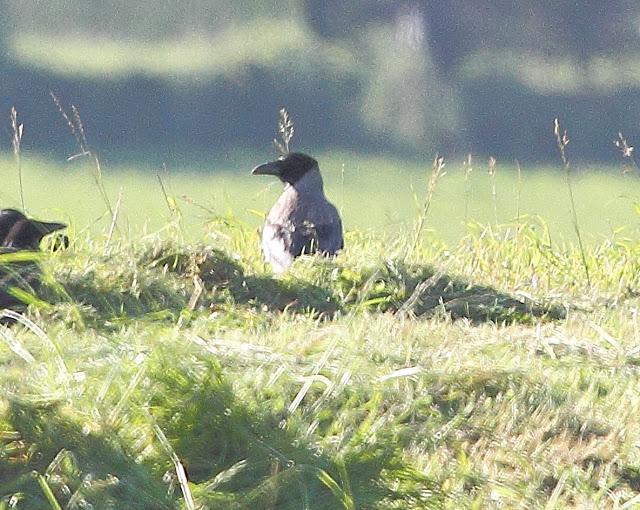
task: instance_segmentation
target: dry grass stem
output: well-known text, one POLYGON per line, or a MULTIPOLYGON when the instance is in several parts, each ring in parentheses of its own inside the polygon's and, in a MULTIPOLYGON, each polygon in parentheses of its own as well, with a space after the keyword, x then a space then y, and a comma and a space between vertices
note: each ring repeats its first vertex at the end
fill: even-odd
POLYGON ((566 181, 569 195, 572 214, 572 222, 577 239, 587 282, 591 286, 591 281, 589 267, 579 225, 575 202, 573 189, 571 179, 571 167, 566 152, 566 148, 570 141, 566 130, 562 131, 557 117, 554 121, 554 133, 563 166, 565 170, 566 181))
POLYGON ((113 214, 104 250, 104 256, 108 255, 110 251, 110 246, 117 224, 118 216, 121 208, 122 200, 122 189, 121 187, 119 194, 113 214))
POLYGON ((427 193, 422 207, 419 213, 413 241, 410 249, 407 255, 407 258, 413 255, 419 243, 425 223, 433 198, 437 182, 444 173, 445 162, 444 157, 436 156, 433 161, 432 168, 428 183, 427 193))
MULTIPOLYGON (((184 227, 182 211, 178 205, 176 198, 168 193, 165 183, 160 171, 156 171, 156 176, 159 184, 166 204, 172 216, 177 220, 178 226, 182 235, 184 236, 184 227)), ((167 173, 166 165, 163 164, 162 169, 162 173, 167 173)))
POLYGON ((464 219, 465 225, 468 225, 469 219, 469 203, 471 191, 471 174, 473 169, 472 166, 472 155, 473 154, 469 153, 463 162, 464 174, 464 196, 465 200, 464 209, 464 219))
POLYGON ((634 155, 633 156, 634 147, 629 144, 626 139, 620 131, 618 134, 618 139, 614 140, 614 144, 620 151, 623 157, 625 162, 630 161, 631 165, 625 164, 623 172, 626 173, 638 168, 634 155))
POLYGON ((78 108, 71 104, 72 116, 68 115, 58 97, 50 90, 50 95, 54 103, 76 140, 76 144, 79 149, 78 153, 71 156, 66 160, 71 161, 84 157, 88 157, 92 163, 93 171, 93 177, 101 197, 113 221, 113 218, 115 213, 107 193, 102 176, 101 163, 96 153, 90 147, 87 140, 83 123, 78 108))
POLYGON ((517 221, 516 230, 516 239, 519 235, 520 230, 521 212, 521 203, 522 181, 522 177, 521 166, 518 160, 516 160, 517 175, 518 177, 517 183, 516 206, 516 223, 517 221))
POLYGON ((294 122, 285 108, 281 108, 279 112, 278 133, 281 139, 273 138, 273 144, 275 149, 280 156, 284 156, 290 152, 290 141, 292 140, 294 133, 294 122))
POLYGON ((496 165, 497 161, 495 157, 491 156, 488 162, 488 173, 490 178, 492 198, 494 214, 494 225, 498 225, 497 200, 497 192, 495 180, 496 169, 496 165))
POLYGON ((19 181, 19 191, 22 211, 26 211, 25 205, 23 181, 21 149, 21 144, 24 125, 22 124, 18 124, 17 115, 17 110, 12 106, 10 113, 10 117, 12 132, 12 148, 16 163, 19 181))

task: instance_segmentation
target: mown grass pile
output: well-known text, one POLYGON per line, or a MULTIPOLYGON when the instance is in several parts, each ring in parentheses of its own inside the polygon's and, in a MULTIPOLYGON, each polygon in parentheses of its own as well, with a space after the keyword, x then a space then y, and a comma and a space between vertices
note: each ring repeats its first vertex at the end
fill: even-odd
POLYGON ((516 224, 488 227, 477 225, 455 246, 447 248, 423 235, 413 250, 413 231, 390 234, 347 232, 347 249, 334 260, 303 256, 284 277, 274 278, 260 261, 257 232, 230 221, 212 226, 205 242, 189 246, 174 223, 158 235, 136 239, 117 233, 110 237, 72 238, 69 250, 42 254, 45 282, 40 298, 17 324, 0 330, 0 508, 530 508, 631 508, 640 502, 640 400, 638 396, 640 244, 630 240, 610 240, 585 249, 592 285, 587 284, 579 251, 574 246, 551 243, 543 225, 523 218, 516 224))

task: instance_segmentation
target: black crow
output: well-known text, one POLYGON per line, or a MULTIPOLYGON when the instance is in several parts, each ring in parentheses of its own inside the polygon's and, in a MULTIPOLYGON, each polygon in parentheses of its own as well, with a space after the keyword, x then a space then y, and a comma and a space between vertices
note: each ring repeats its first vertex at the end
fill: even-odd
POLYGON ((0 212, 0 246, 4 246, 4 241, 9 232, 14 225, 19 221, 26 219, 26 217, 20 212, 14 209, 2 209, 0 212))
POLYGON ((23 213, 13 209, 2 209, 0 212, 0 247, 8 248, 12 248, 16 250, 37 250, 42 239, 46 235, 66 227, 65 224, 54 222, 43 222, 27 218, 23 213))
POLYGON ((65 224, 53 222, 42 222, 35 220, 25 218, 16 222, 10 230, 3 241, 2 246, 8 248, 12 248, 16 250, 38 250, 40 243, 44 236, 61 229, 66 228, 65 224))
POLYGON ((284 191, 269 212, 262 233, 262 250, 266 260, 272 265, 274 272, 282 272, 292 264, 294 258, 304 253, 308 254, 317 252, 327 255, 335 255, 337 251, 343 248, 342 222, 335 206, 328 201, 324 193, 323 182, 317 161, 310 156, 300 153, 289 153, 277 160, 257 166, 252 171, 252 175, 276 175, 285 185, 284 191))
POLYGON ((0 309, 12 307, 23 304, 20 293, 32 293, 38 288, 40 281, 40 269, 35 258, 19 256, 17 252, 38 250, 40 242, 44 236, 66 227, 63 223, 45 222, 29 219, 21 212, 11 209, 0 210, 0 309))

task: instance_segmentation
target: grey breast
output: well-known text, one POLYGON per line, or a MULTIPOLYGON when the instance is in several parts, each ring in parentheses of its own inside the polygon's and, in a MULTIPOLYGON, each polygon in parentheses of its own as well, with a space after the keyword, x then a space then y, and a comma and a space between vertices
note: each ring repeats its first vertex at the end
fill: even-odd
POLYGON ((314 180, 316 176, 312 173, 302 178, 295 186, 287 186, 278 200, 274 205, 268 215, 263 229, 262 246, 265 257, 272 265, 275 271, 283 271, 292 263, 293 259, 304 253, 309 254, 318 252, 328 255, 333 255, 343 247, 342 223, 337 210, 326 198, 322 189, 314 180))

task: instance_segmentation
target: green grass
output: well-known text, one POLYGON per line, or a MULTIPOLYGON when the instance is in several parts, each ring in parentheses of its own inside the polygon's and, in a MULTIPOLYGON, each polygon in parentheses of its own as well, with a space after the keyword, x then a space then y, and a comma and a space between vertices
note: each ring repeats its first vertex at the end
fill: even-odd
MULTIPOLYGON (((411 226, 426 191, 431 165, 344 153, 323 153, 317 155, 323 171, 328 195, 342 212, 347 229, 393 232, 411 226)), ((258 229, 262 218, 281 191, 281 184, 273 179, 249 176, 251 167, 273 156, 267 153, 254 159, 239 156, 234 162, 202 164, 169 169, 161 174, 168 191, 182 211, 187 240, 199 240, 205 233, 203 226, 208 220, 232 212, 234 217, 258 229)), ((23 162, 26 206, 33 215, 70 221, 77 232, 101 233, 109 223, 90 170, 79 162, 65 163, 26 157, 23 162)), ((623 176, 621 167, 591 167, 573 170, 578 217, 586 240, 595 244, 622 230, 621 235, 636 235, 639 224, 634 210, 640 201, 640 182, 632 172, 623 176)), ((571 211, 562 168, 524 166, 520 184, 513 166, 498 162, 496 177, 496 213, 500 221, 517 221, 517 215, 543 218, 553 240, 572 241, 571 211)), ((467 187, 464 181, 464 170, 459 162, 447 161, 444 176, 437 183, 433 202, 426 223, 438 239, 453 245, 469 232, 465 221, 465 201, 468 222, 495 223, 494 201, 486 163, 476 163, 467 187)), ((122 190, 121 228, 134 237, 162 229, 172 217, 164 200, 156 175, 158 169, 121 166, 114 168, 107 165, 104 169, 104 180, 113 204, 122 190)), ((6 156, 0 160, 0 173, 7 176, 0 197, 3 207, 19 205, 18 181, 13 158, 6 156)))
MULTIPOLYGON (((26 203, 33 214, 73 219, 70 250, 43 254, 41 264, 46 284, 21 323, 0 330, 0 508, 240 508, 447 508, 633 508, 640 500, 640 401, 638 397, 640 242, 613 233, 613 225, 626 225, 629 237, 635 232, 634 177, 588 173, 575 181, 581 223, 590 240, 586 250, 592 285, 587 284, 572 234, 571 217, 560 172, 542 171, 523 176, 521 222, 514 221, 516 181, 499 167, 496 176, 500 225, 489 225, 495 218, 489 182, 482 168, 474 170, 469 218, 489 220, 464 226, 464 180, 452 163, 439 183, 425 223, 437 231, 424 233, 415 251, 411 250, 416 211, 409 184, 412 180, 422 201, 429 169, 391 161, 321 156, 332 197, 344 210, 347 226, 346 248, 334 261, 304 256, 285 276, 276 279, 261 262, 256 219, 246 209, 264 210, 278 191, 240 168, 168 179, 170 196, 185 194, 221 213, 232 207, 224 222, 203 223, 215 216, 179 200, 187 235, 170 215, 155 177, 106 169, 105 178, 113 203, 122 185, 121 230, 108 242, 104 207, 87 171, 73 165, 63 170, 45 162, 24 161, 26 203), (385 212, 362 206, 383 203, 399 216, 389 219, 385 212), (550 227, 528 217, 523 212, 541 213, 550 227), (341 160, 345 162, 343 201, 341 191, 341 160), (184 467, 189 482, 179 478, 184 467)), ((20 199, 12 188, 4 188, 0 198, 6 206, 20 199)), ((7 160, 4 175, 15 175, 7 160)))

